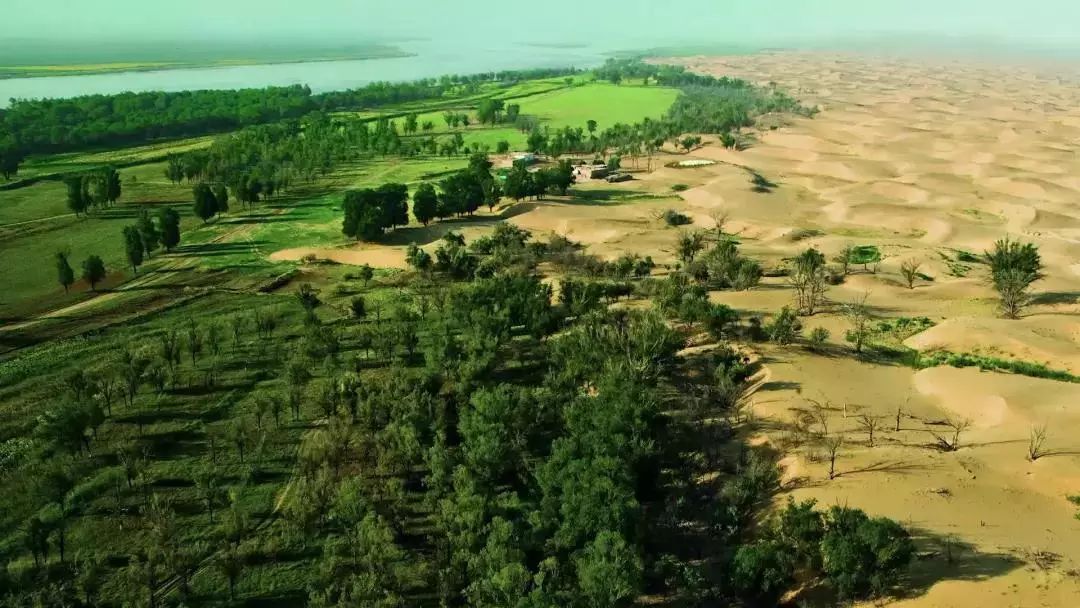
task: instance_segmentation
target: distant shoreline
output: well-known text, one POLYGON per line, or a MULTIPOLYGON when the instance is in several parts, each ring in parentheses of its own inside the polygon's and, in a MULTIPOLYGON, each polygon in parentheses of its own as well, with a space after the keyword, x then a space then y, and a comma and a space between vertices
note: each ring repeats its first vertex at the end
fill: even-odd
POLYGON ((236 67, 266 65, 279 65, 341 61, 359 61, 416 57, 417 53, 396 49, 389 49, 384 52, 287 59, 225 59, 212 61, 190 62, 147 62, 113 63, 88 65, 10 66, 0 66, 0 81, 27 78, 43 78, 148 72, 155 72, 222 67, 236 67))

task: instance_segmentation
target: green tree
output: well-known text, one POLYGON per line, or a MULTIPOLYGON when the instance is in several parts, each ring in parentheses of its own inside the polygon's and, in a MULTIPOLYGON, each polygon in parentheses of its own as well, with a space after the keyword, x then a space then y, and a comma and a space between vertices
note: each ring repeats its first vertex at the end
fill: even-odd
POLYGON ((75 280, 74 272, 69 262, 67 252, 57 252, 55 255, 58 282, 62 285, 66 294, 71 286, 75 280))
POLYGON ((104 171, 106 186, 106 198, 110 205, 115 203, 122 195, 122 186, 120 174, 112 167, 107 167, 104 171))
POLYGON ((133 270, 137 272, 138 266, 143 263, 144 251, 144 246, 142 237, 137 227, 133 226, 128 226, 123 229, 123 234, 126 257, 133 270))
POLYGON ((72 175, 63 179, 67 189, 67 206, 77 216, 87 210, 90 204, 90 198, 87 181, 83 175, 72 175))
POLYGON ((96 284, 106 277, 106 269, 104 263, 100 257, 96 255, 91 255, 83 262, 82 269, 82 279, 86 281, 90 286, 91 290, 96 290, 96 284))
POLYGON ((825 514, 825 531, 821 544, 821 551, 824 574, 843 598, 862 598, 872 593, 885 594, 897 581, 902 571, 910 564, 915 552, 914 545, 908 533, 897 523, 885 518, 871 519, 862 510, 834 506, 825 514))
POLYGON ((435 218, 438 205, 438 195, 433 185, 429 183, 422 183, 413 195, 413 213, 416 219, 425 226, 429 224, 431 220, 435 218))
POLYGON ((205 222, 214 217, 218 212, 218 202, 211 188, 208 184, 200 182, 193 190, 194 204, 194 214, 205 222))
POLYGON ((637 552, 620 534, 610 531, 603 531, 591 542, 575 562, 578 588, 583 600, 582 606, 595 606, 616 607, 629 604, 641 593, 643 567, 641 559, 637 552))
POLYGON ((180 220, 180 216, 176 211, 170 208, 166 208, 159 211, 158 223, 160 227, 160 236, 161 244, 165 247, 168 252, 181 243, 180 220))
POLYGON ((1018 318, 1028 299, 1028 291, 1031 285, 1043 277, 1041 259, 1038 249, 1033 243, 1022 244, 1007 237, 996 242, 993 250, 984 253, 984 257, 991 270, 991 283, 999 295, 1003 315, 1012 319, 1018 318))
POLYGON ((136 225, 136 228, 139 234, 144 252, 148 258, 150 253, 158 248, 161 241, 161 234, 146 209, 141 209, 139 215, 136 225))
POLYGON ((216 214, 228 213, 229 209, 229 195, 227 187, 222 183, 216 183, 213 188, 213 193, 216 203, 216 214))

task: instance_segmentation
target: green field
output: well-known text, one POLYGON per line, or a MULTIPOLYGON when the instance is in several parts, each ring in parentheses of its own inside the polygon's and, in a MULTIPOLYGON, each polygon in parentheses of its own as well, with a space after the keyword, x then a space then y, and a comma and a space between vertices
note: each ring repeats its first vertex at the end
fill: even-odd
MULTIPOLYGON (((349 163, 312 186, 302 186, 246 212, 234 203, 231 214, 204 225, 191 215, 191 185, 170 183, 164 176, 163 156, 208 147, 214 138, 200 137, 112 150, 32 157, 20 173, 20 178, 55 177, 108 164, 133 166, 121 170, 124 192, 118 206, 76 219, 65 206, 65 188, 61 182, 51 178, 23 187, 0 191, 0 265, 9 269, 10 287, 0 299, 0 318, 17 318, 33 312, 66 305, 87 297, 80 282, 67 295, 57 286, 52 257, 56 251, 68 251, 77 274, 81 263, 90 253, 102 256, 110 273, 108 285, 115 285, 133 277, 126 265, 120 235, 123 227, 131 224, 141 208, 155 211, 169 205, 184 215, 184 244, 216 242, 216 254, 184 261, 188 264, 243 273, 272 266, 265 257, 281 249, 309 246, 332 246, 347 243, 341 232, 340 193, 348 189, 399 181, 413 187, 422 182, 436 180, 465 165, 465 158, 373 159, 349 163)), ((598 120, 601 130, 616 123, 630 123, 661 116, 679 93, 674 89, 600 83, 580 76, 568 87, 563 78, 522 82, 499 92, 499 96, 521 104, 523 114, 538 117, 545 128, 583 127, 588 119, 598 120)), ((526 135, 510 126, 472 126, 460 130, 467 144, 476 142, 493 148, 504 139, 515 149, 524 149, 526 135)), ((435 122, 434 135, 444 137, 450 134, 441 110, 422 114, 421 119, 435 122)), ((391 108, 379 114, 365 114, 364 119, 380 115, 400 116, 402 108, 391 108)), ((143 272, 154 272, 165 259, 151 261, 143 272)))
MULTIPOLYGON (((520 103, 522 114, 538 118, 541 126, 554 129, 566 127, 585 128, 588 120, 597 120, 600 131, 617 124, 632 124, 647 118, 659 118, 679 94, 675 89, 591 82, 557 90, 526 95, 527 88, 502 96, 510 103, 520 103)), ((472 125, 466 128, 452 129, 445 123, 443 110, 418 115, 420 125, 429 120, 436 126, 429 134, 440 135, 459 131, 467 144, 478 143, 494 150, 499 141, 508 141, 513 149, 521 150, 524 146, 528 135, 510 126, 476 124, 474 115, 472 125)))

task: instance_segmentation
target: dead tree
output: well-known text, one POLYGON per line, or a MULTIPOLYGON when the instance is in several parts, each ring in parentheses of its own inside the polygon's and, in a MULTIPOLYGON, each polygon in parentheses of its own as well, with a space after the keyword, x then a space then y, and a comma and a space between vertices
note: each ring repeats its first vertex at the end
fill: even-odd
POLYGON ((828 449, 830 466, 829 469, 829 479, 832 480, 837 476, 835 464, 838 454, 843 444, 844 439, 842 435, 840 435, 827 439, 825 442, 826 449, 828 449))
POLYGON ((879 417, 867 414, 863 414, 858 417, 857 422, 868 435, 868 446, 872 448, 874 445, 874 437, 876 432, 880 427, 881 421, 879 417))
POLYGON ((1033 426, 1030 432, 1028 448, 1028 459, 1034 462, 1045 455, 1043 447, 1047 438, 1047 426, 1045 424, 1037 426, 1033 426))

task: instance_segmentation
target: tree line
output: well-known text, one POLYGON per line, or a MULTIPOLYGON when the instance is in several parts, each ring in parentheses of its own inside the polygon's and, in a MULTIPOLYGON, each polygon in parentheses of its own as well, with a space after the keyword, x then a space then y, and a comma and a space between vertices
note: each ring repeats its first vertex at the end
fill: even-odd
POLYGON ((125 93, 109 95, 89 95, 63 99, 17 99, 0 114, 0 173, 6 180, 14 175, 27 155, 74 151, 103 146, 131 145, 159 139, 198 136, 304 116, 312 112, 381 107, 405 102, 457 97, 476 94, 484 84, 495 83, 505 87, 523 80, 575 74, 578 70, 571 68, 540 69, 492 72, 465 76, 456 75, 406 82, 376 82, 356 89, 313 95, 308 87, 301 85, 255 89, 125 93))

